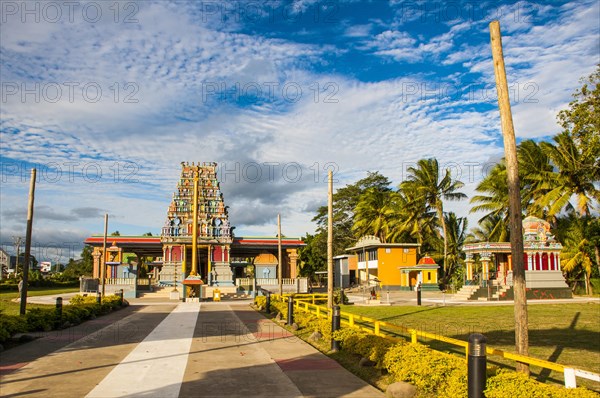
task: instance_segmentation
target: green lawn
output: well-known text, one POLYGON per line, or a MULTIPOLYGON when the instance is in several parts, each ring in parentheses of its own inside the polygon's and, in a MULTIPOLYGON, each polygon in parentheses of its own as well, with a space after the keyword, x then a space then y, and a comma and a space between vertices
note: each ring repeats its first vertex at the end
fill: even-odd
MULTIPOLYGON (((528 307, 529 326, 530 356, 600 373, 600 303, 588 304, 556 304, 532 305, 528 307)), ((487 338, 488 346, 503 350, 514 352, 514 311, 512 306, 427 306, 423 307, 407 306, 375 307, 343 306, 342 311, 358 314, 400 325, 467 341, 469 333, 483 333, 487 338)), ((532 367, 532 373, 539 381, 552 381, 562 383, 562 374, 532 367)), ((461 348, 434 341, 421 341, 439 350, 455 352, 460 355, 465 355, 461 348)), ((513 362, 490 356, 487 361, 503 366, 512 366, 513 362)), ((589 384, 578 378, 578 382, 598 390, 598 383, 589 384)))
MULTIPOLYGON (((0 313, 10 315, 19 315, 20 303, 11 301, 14 299, 19 297, 19 292, 0 292, 0 313)), ((34 287, 30 287, 28 290, 28 297, 35 296, 50 295, 54 294, 78 292, 80 288, 76 287, 72 288, 58 287, 53 288, 43 287, 38 288, 34 287)), ((32 304, 27 303, 27 308, 48 307, 44 305, 32 304)))

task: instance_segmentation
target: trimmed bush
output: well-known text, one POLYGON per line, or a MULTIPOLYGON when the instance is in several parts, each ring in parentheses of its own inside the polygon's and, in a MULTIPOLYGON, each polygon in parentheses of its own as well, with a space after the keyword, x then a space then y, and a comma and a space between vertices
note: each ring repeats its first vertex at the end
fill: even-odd
MULTIPOLYGON (((94 318, 98 315, 106 314, 121 306, 121 299, 117 296, 107 296, 103 299, 101 304, 98 304, 95 297, 91 296, 85 297, 77 295, 70 300, 71 304, 63 306, 62 312, 62 316, 59 318, 55 308, 50 306, 47 308, 33 308, 29 309, 24 317, 7 315, 0 313, 0 343, 4 342, 17 333, 23 333, 37 331, 49 331, 61 327, 65 324, 76 325, 86 320, 94 318)), ((122 304, 127 305, 125 301, 122 304)))
POLYGON ((598 398, 599 395, 584 388, 568 389, 559 386, 544 384, 532 379, 521 373, 504 370, 500 370, 497 374, 492 376, 487 379, 485 394, 486 398, 510 398, 519 397, 542 398, 598 398))
POLYGON ((28 328, 28 331, 48 331, 53 330, 56 318, 55 308, 33 308, 28 310, 25 316, 28 328))
POLYGON ((280 312, 283 320, 287 318, 288 310, 288 306, 287 302, 283 302, 275 300, 274 301, 272 297, 271 302, 271 312, 273 313, 280 312))
POLYGON ((301 328, 305 328, 310 327, 311 323, 315 321, 316 317, 313 315, 309 313, 302 311, 296 311, 294 314, 294 320, 297 325, 301 328))
POLYGON ((0 314, 0 343, 3 343, 9 339, 13 335, 19 333, 23 333, 28 331, 27 321, 23 318, 19 316, 0 314))
POLYGON ((393 345, 385 356, 383 363, 395 380, 408 382, 416 386, 420 392, 434 394, 439 397, 467 397, 467 370, 466 361, 452 355, 434 351, 421 344, 411 344, 401 343, 393 345))
MULTIPOLYGON (((341 344, 342 350, 364 357, 376 363, 378 368, 385 368, 395 381, 405 381, 418 387, 419 396, 432 396, 444 398, 459 398, 468 396, 467 371, 467 363, 465 359, 451 354, 436 351, 423 344, 404 342, 395 343, 383 337, 373 335, 356 328, 344 327, 332 334, 341 344)), ((487 398, 513 398, 517 397, 540 398, 598 398, 600 395, 584 388, 568 389, 561 386, 541 383, 522 374, 506 370, 498 370, 490 365, 489 369, 485 394, 487 398)), ((295 312, 295 319, 299 326, 320 332, 325 340, 331 338, 331 320, 326 318, 318 318, 313 314, 299 310, 295 312)), ((275 302, 274 308, 287 316, 287 303, 275 302)))
POLYGON ((254 299, 254 303, 257 307, 259 306, 263 308, 267 307, 266 306, 266 296, 256 296, 254 299))

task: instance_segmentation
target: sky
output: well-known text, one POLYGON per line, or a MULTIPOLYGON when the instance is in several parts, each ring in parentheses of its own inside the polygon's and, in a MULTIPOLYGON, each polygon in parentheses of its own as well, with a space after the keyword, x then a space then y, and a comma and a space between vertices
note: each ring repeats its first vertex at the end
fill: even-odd
MULTIPOLYGON (((471 197, 478 182, 503 155, 488 23, 500 20, 509 89, 517 139, 549 140, 560 131, 555 115, 567 106, 582 77, 590 75, 600 61, 600 10, 598 1, 475 1, 457 2, 325 0, 251 1, 64 1, 36 2, 4 1, 0 3, 0 178, 0 245, 13 253, 13 236, 25 236, 30 169, 37 168, 32 252, 38 258, 62 262, 78 256, 86 236, 103 233, 104 213, 109 214, 109 233, 118 230, 122 235, 159 234, 179 175, 181 162, 218 162, 222 191, 237 236, 276 235, 276 214, 281 214, 283 235, 300 236, 313 232, 315 210, 327 202, 327 171, 333 170, 335 190, 378 170, 397 186, 419 159, 433 157, 465 185, 462 191, 471 197)), ((469 213, 469 201, 447 203, 445 209, 469 218, 471 228, 479 217, 469 213)))

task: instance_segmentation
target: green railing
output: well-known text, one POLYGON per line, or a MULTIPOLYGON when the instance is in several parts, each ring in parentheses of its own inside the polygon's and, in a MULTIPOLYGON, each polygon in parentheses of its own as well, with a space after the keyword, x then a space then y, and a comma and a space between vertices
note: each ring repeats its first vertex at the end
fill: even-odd
MULTIPOLYGON (((398 325, 364 316, 341 311, 341 324, 396 341, 401 339, 408 340, 415 344, 421 339, 428 339, 441 342, 464 349, 465 361, 468 356, 468 342, 440 335, 398 325)), ((486 354, 563 373, 566 388, 576 388, 576 377, 580 377, 595 381, 600 383, 600 375, 595 373, 540 359, 504 351, 488 346, 486 350, 486 354)), ((294 307, 322 318, 331 318, 332 311, 317 303, 327 302, 327 294, 285 294, 281 297, 277 295, 271 295, 275 300, 285 301, 290 296, 294 296, 294 307)))

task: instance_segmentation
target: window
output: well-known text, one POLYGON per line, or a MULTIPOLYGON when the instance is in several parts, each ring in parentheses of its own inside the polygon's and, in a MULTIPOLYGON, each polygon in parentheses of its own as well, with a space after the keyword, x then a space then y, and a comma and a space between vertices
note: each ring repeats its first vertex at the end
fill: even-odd
POLYGON ((373 261, 377 260, 378 256, 377 255, 377 249, 373 249, 368 251, 368 257, 369 261, 373 261))
POLYGON ((387 248, 385 249, 386 253, 389 253, 387 254, 391 253, 391 248, 387 248))
POLYGON ((428 272, 427 275, 427 280, 430 281, 431 281, 431 272, 428 272))

